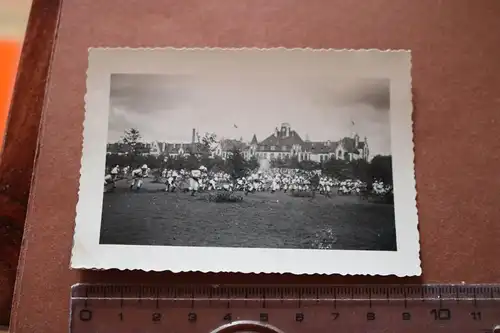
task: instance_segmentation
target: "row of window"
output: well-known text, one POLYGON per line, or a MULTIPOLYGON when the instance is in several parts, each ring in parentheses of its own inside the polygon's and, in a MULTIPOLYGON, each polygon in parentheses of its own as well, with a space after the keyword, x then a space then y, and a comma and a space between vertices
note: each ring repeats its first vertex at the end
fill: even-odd
MULTIPOLYGON (((274 158, 283 159, 288 158, 291 156, 295 156, 300 160, 308 160, 310 159, 310 155, 305 153, 292 153, 294 154, 288 153, 277 153, 259 152, 252 154, 258 158, 269 158, 273 159, 274 158)), ((247 158, 253 155, 250 153, 246 153, 247 158)))
MULTIPOLYGON (((351 156, 349 153, 345 152, 344 151, 343 156, 341 151, 338 151, 337 157, 335 158, 340 159, 342 159, 347 161, 351 161, 351 156)), ((331 156, 335 156, 335 154, 331 154, 333 155, 320 155, 320 162, 326 162, 331 156)))
MULTIPOLYGON (((289 158, 291 154, 287 153, 257 153, 254 155, 258 158, 260 158, 275 159, 273 158, 282 159, 289 158)), ((295 156, 301 161, 311 160, 311 155, 309 154, 303 153, 299 153, 291 156, 295 156)), ((336 158, 343 159, 349 161, 351 160, 351 156, 346 151, 342 156, 342 154, 341 150, 336 158)), ((331 156, 335 156, 335 154, 323 154, 319 156, 320 160, 320 162, 326 162, 331 156)), ((247 158, 252 156, 250 155, 252 154, 247 153, 245 157, 247 158)))
MULTIPOLYGON (((291 154, 289 153, 270 153, 266 152, 262 153, 258 152, 253 155, 258 158, 262 158, 275 159, 273 158, 282 159, 288 158, 291 156, 296 156, 300 160, 311 160, 311 155, 306 153, 291 154)), ((342 151, 338 151, 337 158, 347 160, 351 160, 349 153, 345 152, 342 155, 342 151)), ((320 155, 320 162, 326 161, 334 154, 324 154, 320 155)), ((231 153, 229 152, 222 152, 222 157, 225 158, 229 157, 231 153)), ((244 154, 245 158, 249 158, 249 157, 253 156, 250 152, 245 152, 244 154)))
MULTIPOLYGON (((283 146, 281 146, 281 150, 286 151, 290 149, 290 147, 285 145, 283 146)), ((275 151, 278 147, 273 145, 274 146, 270 146, 270 150, 272 151, 275 151)), ((259 150, 267 150, 265 146, 260 146, 256 149, 259 150)))
MULTIPOLYGON (((290 147, 285 145, 283 145, 282 147, 281 145, 281 150, 286 151, 290 149, 290 147)), ((295 150, 300 150, 302 147, 299 145, 295 145, 291 147, 297 149, 295 150)), ((274 151, 279 147, 272 145, 274 146, 270 146, 270 150, 273 151, 274 151)), ((329 141, 323 143, 324 146, 327 147, 331 144, 329 141)), ((266 147, 262 146, 260 146, 259 145, 258 150, 266 150, 266 147)), ((315 146, 311 147, 311 150, 314 150, 315 146)))

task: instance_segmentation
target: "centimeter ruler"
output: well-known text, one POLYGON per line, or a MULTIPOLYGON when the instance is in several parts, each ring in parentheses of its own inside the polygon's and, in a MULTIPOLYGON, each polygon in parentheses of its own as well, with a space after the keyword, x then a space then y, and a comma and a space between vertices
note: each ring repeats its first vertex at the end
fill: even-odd
POLYGON ((161 332, 180 333, 186 332, 221 333, 250 332, 263 333, 298 333, 347 332, 351 333, 382 332, 428 333, 439 332, 476 333, 500 333, 500 285, 324 285, 174 285, 164 286, 96 285, 79 284, 72 287, 70 329, 71 333, 117 333, 161 332))

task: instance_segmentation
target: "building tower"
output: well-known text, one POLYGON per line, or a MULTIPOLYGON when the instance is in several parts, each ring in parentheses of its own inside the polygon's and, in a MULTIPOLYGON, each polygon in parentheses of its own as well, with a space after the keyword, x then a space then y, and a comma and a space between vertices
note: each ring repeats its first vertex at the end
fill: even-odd
POLYGON ((289 123, 282 123, 281 126, 280 136, 282 137, 286 137, 290 136, 291 132, 291 128, 289 123))
POLYGON ((258 141, 255 134, 253 136, 250 144, 253 145, 257 145, 258 143, 258 141))

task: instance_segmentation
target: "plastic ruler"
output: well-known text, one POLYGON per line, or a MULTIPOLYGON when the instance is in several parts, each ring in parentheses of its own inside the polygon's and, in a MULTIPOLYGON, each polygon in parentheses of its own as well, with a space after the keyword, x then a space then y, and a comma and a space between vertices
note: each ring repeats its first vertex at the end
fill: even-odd
POLYGON ((112 333, 165 332, 176 333, 191 332, 216 333, 247 332, 268 333, 279 332, 290 333, 381 332, 430 333, 435 332, 482 333, 489 332, 500 333, 500 285, 334 285, 330 286, 280 285, 182 285, 156 286, 104 285, 90 285, 80 284, 72 287, 70 331, 74 333, 112 333))

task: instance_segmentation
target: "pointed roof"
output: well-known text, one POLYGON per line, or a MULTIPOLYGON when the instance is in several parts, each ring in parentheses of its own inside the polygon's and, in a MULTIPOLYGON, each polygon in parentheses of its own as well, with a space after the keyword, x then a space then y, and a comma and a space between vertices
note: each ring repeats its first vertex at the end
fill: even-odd
POLYGON ((258 142, 255 134, 254 134, 251 141, 251 144, 258 144, 258 142))
POLYGON ((309 142, 305 142, 304 146, 306 150, 316 154, 333 153, 337 148, 339 144, 339 142, 326 142, 320 141, 316 142, 310 141, 309 142))
POLYGON ((355 144, 355 139, 347 137, 345 137, 340 141, 345 150, 350 153, 358 153, 357 148, 355 144))
POLYGON ((280 133, 271 135, 261 142, 260 141, 260 145, 273 146, 283 146, 281 145, 291 146, 295 144, 301 145, 305 143, 304 142, 297 132, 293 130, 292 129, 289 136, 284 137, 280 133))

